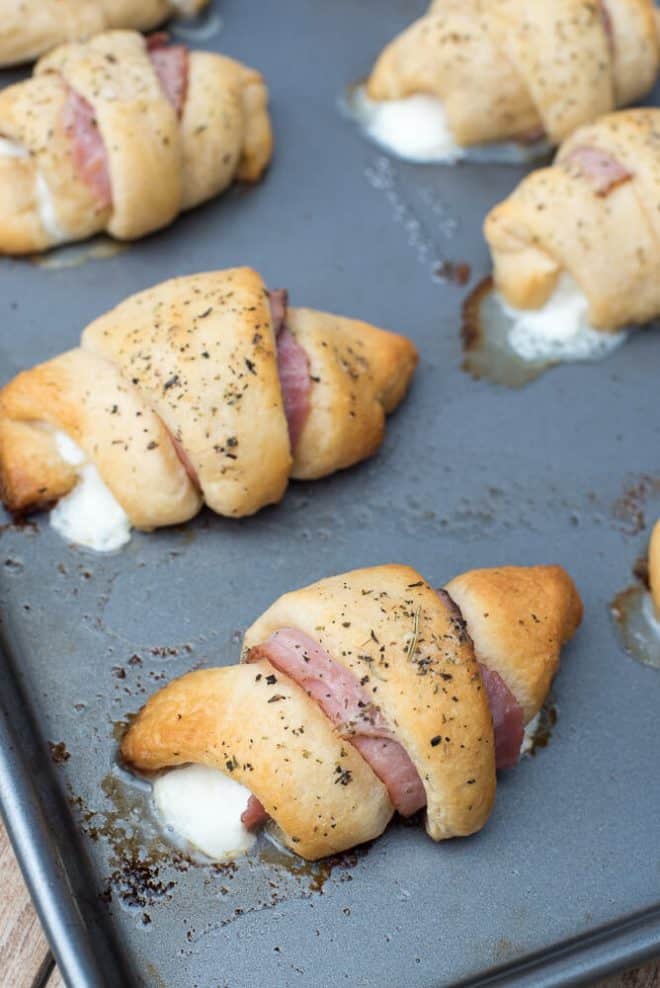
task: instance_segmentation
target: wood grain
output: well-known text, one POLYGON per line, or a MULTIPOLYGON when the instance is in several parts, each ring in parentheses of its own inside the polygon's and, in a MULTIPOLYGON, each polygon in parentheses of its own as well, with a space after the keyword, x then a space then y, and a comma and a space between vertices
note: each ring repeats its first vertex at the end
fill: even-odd
POLYGON ((0 968, 2 985, 13 988, 32 988, 44 979, 51 963, 49 949, 9 842, 3 828, 0 834, 0 873, 3 887, 0 899, 0 968))
MULTIPOLYGON (((3 893, 0 898, 0 988, 66 988, 65 982, 54 963, 4 828, 0 822, 0 872, 3 884, 3 893)), ((660 988, 660 960, 646 966, 600 982, 593 988, 660 988)))

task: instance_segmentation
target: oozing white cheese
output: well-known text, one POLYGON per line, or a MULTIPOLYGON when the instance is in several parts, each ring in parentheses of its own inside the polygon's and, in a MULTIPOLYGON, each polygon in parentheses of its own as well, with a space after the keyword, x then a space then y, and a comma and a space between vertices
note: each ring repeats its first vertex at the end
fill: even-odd
POLYGON ((56 243, 61 243, 67 240, 67 236, 65 232, 59 224, 53 198, 49 187, 41 172, 36 173, 35 185, 38 208, 41 223, 49 238, 56 243))
POLYGON ((0 157, 19 158, 29 158, 29 153, 25 147, 18 143, 5 138, 0 138, 0 157))
MULTIPOLYGON (((35 171, 35 191, 40 221, 49 238, 58 243, 67 239, 66 234, 59 225, 52 195, 49 187, 41 172, 35 171)), ((0 138, 0 157, 25 159, 30 157, 29 151, 23 146, 17 142, 11 141, 5 138, 0 138)))
POLYGON ((55 431, 57 450, 65 461, 76 468, 79 480, 72 491, 60 500, 50 514, 50 525, 66 540, 102 552, 116 551, 129 541, 131 536, 131 525, 128 517, 101 478, 95 465, 87 461, 85 454, 66 433, 55 431))
POLYGON ((442 162, 453 163, 465 156, 465 149, 457 144, 450 130, 442 102, 436 98, 425 94, 418 94, 405 99, 388 101, 373 101, 367 95, 364 87, 356 87, 349 102, 350 110, 369 136, 380 145, 403 159, 420 163, 442 162))
POLYGON ((541 714, 539 713, 525 726, 522 744, 521 742, 520 754, 523 755, 531 751, 533 747, 535 737, 539 724, 541 714))
POLYGON ((625 341, 627 334, 623 332, 614 333, 599 331, 593 328, 588 322, 588 300, 572 277, 565 272, 561 277, 553 294, 542 308, 534 310, 523 310, 512 307, 501 296, 497 296, 499 303, 511 325, 508 338, 512 349, 525 360, 534 362, 545 361, 585 361, 602 359, 625 341))
POLYGON ((210 858, 219 861, 229 859, 250 849, 256 840, 256 836, 246 829, 240 818, 247 805, 250 795, 249 790, 219 770, 200 765, 190 765, 166 772, 155 781, 153 791, 155 805, 164 825, 210 858))

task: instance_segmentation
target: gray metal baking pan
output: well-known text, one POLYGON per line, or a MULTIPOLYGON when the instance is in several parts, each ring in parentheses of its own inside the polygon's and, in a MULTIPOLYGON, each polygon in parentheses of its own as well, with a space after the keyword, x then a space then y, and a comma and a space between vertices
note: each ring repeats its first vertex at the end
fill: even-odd
POLYGON ((121 554, 104 557, 65 546, 43 518, 23 529, 6 522, 0 537, 1 730, 0 783, 4 813, 58 960, 73 988, 132 985, 174 988, 293 986, 577 985, 660 953, 660 731, 660 673, 625 656, 614 637, 607 606, 644 546, 643 516, 660 513, 657 331, 639 333, 603 363, 557 368, 519 392, 472 380, 460 371, 459 320, 464 288, 441 278, 449 262, 470 264, 473 282, 489 272, 480 226, 487 209, 515 186, 523 170, 509 167, 421 167, 396 163, 367 143, 336 108, 341 89, 364 74, 380 47, 424 8, 424 0, 284 0, 274 5, 222 0, 223 32, 204 42, 261 67, 270 83, 278 152, 262 185, 235 191, 114 257, 59 270, 7 259, 0 264, 0 379, 73 345, 85 323, 129 293, 176 274, 245 263, 258 267, 271 286, 288 286, 293 301, 355 315, 412 335, 423 356, 411 396, 390 422, 385 447, 371 462, 322 482, 292 485, 283 504, 238 524, 205 514, 186 527, 136 537, 121 554), (553 693, 558 715, 548 746, 500 779, 496 810, 482 834, 435 846, 418 827, 395 825, 373 846, 325 865, 309 867, 257 856, 225 869, 193 864, 167 848, 140 810, 141 792, 125 789, 114 768, 119 725, 159 685, 195 665, 235 662, 241 631, 281 592, 337 571, 389 561, 407 561, 438 584, 467 568, 508 563, 562 562, 576 578, 587 604, 584 626, 566 652, 553 693))

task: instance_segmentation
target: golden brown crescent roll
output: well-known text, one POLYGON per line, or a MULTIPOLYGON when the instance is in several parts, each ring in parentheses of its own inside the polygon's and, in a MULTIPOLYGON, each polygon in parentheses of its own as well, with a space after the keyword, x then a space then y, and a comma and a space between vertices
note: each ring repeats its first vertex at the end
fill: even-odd
POLYGON ((471 571, 455 578, 446 585, 446 589, 459 608, 468 626, 477 657, 481 663, 498 673, 523 709, 526 723, 530 721, 540 710, 559 665, 561 647, 573 636, 582 619, 582 604, 566 571, 558 566, 540 567, 506 567, 471 571))
POLYGON ((497 768, 514 764, 520 752, 525 717, 545 695, 557 666, 559 649, 581 623, 582 605, 571 579, 560 567, 509 568, 471 572, 451 582, 471 609, 489 607, 491 623, 475 612, 476 653, 471 639, 472 623, 446 591, 435 591, 415 570, 399 564, 348 572, 283 596, 246 632, 241 666, 190 673, 153 696, 127 731, 120 750, 126 763, 141 771, 154 771, 192 761, 228 772, 253 792, 243 818, 255 825, 271 816, 287 845, 306 858, 318 858, 380 835, 395 809, 406 816, 426 807, 426 830, 435 841, 473 833, 484 826, 494 803, 497 768))
POLYGON ((541 308, 550 298, 563 272, 570 274, 588 299, 590 325, 603 330, 615 330, 629 323, 644 323, 660 314, 660 256, 657 245, 660 234, 660 148, 658 142, 660 109, 637 109, 611 114, 578 130, 563 144, 552 167, 540 169, 524 179, 510 197, 493 209, 485 221, 485 235, 492 253, 496 286, 512 306, 527 309, 541 308))
POLYGON ((367 94, 376 101, 395 100, 426 93, 442 101, 453 138, 462 146, 519 138, 542 131, 552 143, 558 143, 578 126, 640 98, 652 87, 659 68, 660 55, 653 0, 442 0, 434 0, 427 13, 387 46, 377 61, 367 82, 367 94))
POLYGON ((135 527, 149 529, 190 519, 204 502, 217 513, 234 517, 248 515, 282 498, 290 476, 318 477, 353 464, 374 452, 383 438, 385 414, 401 402, 416 366, 417 352, 408 339, 357 321, 308 310, 287 309, 286 292, 268 292, 260 276, 252 269, 241 268, 176 278, 133 296, 89 325, 82 334, 81 348, 18 375, 0 391, 0 493, 9 511, 24 512, 50 505, 73 488, 78 478, 70 463, 58 454, 54 429, 66 433, 87 455, 135 527))
POLYGON ((0 0, 0 67, 31 61, 58 45, 70 41, 81 41, 110 28, 118 28, 149 31, 173 15, 182 14, 188 16, 196 14, 206 6, 209 0, 19 0, 0 0))
POLYGON ((235 179, 257 181, 271 158, 272 142, 266 87, 260 74, 231 59, 206 52, 190 52, 182 45, 168 46, 162 35, 148 39, 131 31, 107 31, 87 42, 61 45, 39 61, 33 77, 0 92, 0 253, 23 255, 105 231, 122 240, 133 240, 169 224, 178 214, 220 193, 235 179))
POLYGON ((660 621, 660 520, 658 520, 653 529, 649 545, 648 558, 649 582, 653 603, 656 615, 660 621))

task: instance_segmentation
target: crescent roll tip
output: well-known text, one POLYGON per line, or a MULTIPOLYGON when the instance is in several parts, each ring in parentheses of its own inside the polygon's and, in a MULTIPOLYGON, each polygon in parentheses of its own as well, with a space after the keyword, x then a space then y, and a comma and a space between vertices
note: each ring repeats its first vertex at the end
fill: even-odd
POLYGON ((656 244, 660 231, 660 221, 648 204, 656 201, 660 176, 657 141, 660 112, 657 108, 640 108, 608 114, 572 134, 561 147, 552 166, 534 172, 522 181, 510 196, 492 210, 485 221, 484 232, 491 251, 496 286, 509 304, 522 309, 538 309, 548 301, 563 271, 572 277, 587 298, 589 325, 604 331, 615 331, 626 325, 646 323, 660 312, 660 281, 655 270, 656 244))
POLYGON ((319 708, 309 700, 306 693, 263 660, 255 664, 192 672, 173 682, 152 697, 129 728, 121 744, 121 756, 128 765, 142 771, 154 771, 190 762, 216 767, 249 788, 266 809, 287 846, 306 859, 314 860, 352 847, 381 835, 394 812, 385 788, 352 746, 338 737, 319 708))
POLYGON ((582 621, 583 609, 581 598, 569 574, 560 566, 533 566, 473 570, 456 577, 446 585, 446 589, 459 608, 468 626, 478 659, 500 675, 523 708, 526 722, 530 721, 541 708, 559 664, 561 648, 574 634, 582 621))

